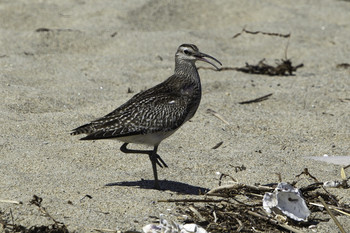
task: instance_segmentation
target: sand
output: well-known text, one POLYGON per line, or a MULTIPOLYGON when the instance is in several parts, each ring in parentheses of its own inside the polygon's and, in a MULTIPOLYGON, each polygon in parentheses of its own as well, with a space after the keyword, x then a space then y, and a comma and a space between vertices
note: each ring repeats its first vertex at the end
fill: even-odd
MULTIPOLYGON (((350 69, 336 68, 337 64, 350 62, 350 2, 337 0, 279 1, 162 1, 158 0, 142 1, 61 1, 23 1, 0 1, 0 96, 1 100, 0 171, 0 199, 22 201, 21 205, 0 203, 0 210, 9 218, 10 209, 16 223, 28 226, 52 223, 36 209, 28 204, 34 194, 43 198, 43 204, 50 214, 76 232, 94 232, 95 228, 141 231, 142 227, 153 220, 150 216, 157 216, 161 213, 170 214, 176 206, 170 203, 157 203, 159 199, 197 197, 198 191, 218 186, 218 172, 230 174, 240 181, 249 184, 278 182, 277 172, 281 174, 283 181, 290 182, 306 168, 321 181, 340 180, 340 165, 312 160, 304 157, 341 156, 350 156, 350 69), (284 59, 288 39, 279 37, 245 34, 233 39, 244 27, 248 30, 291 34, 287 54, 294 64, 305 64, 292 76, 268 76, 247 74, 235 71, 216 72, 212 70, 200 70, 203 92, 202 102, 195 116, 171 137, 160 144, 159 153, 170 167, 158 170, 163 191, 151 189, 153 178, 151 166, 147 156, 124 154, 118 150, 122 143, 114 140, 78 141, 79 137, 69 135, 70 130, 110 112, 140 91, 158 84, 173 73, 176 48, 183 43, 195 43, 200 50, 217 58, 227 67, 242 67, 245 63, 254 64, 264 58, 268 64, 274 64, 276 59, 284 59), (273 92, 269 99, 259 103, 241 105, 237 102, 256 98, 273 92), (230 125, 207 113, 208 108, 217 111, 230 125), (233 166, 246 166, 246 171, 235 173, 233 166), (222 141, 223 145, 216 149, 211 148, 222 141)), ((350 203, 350 190, 331 189, 331 192, 341 198, 341 203, 350 203)), ((336 225, 331 220, 317 225, 318 232, 335 232, 336 225)), ((350 229, 349 217, 339 216, 339 220, 344 227, 350 229)), ((208 66, 198 61, 198 66, 208 66)))

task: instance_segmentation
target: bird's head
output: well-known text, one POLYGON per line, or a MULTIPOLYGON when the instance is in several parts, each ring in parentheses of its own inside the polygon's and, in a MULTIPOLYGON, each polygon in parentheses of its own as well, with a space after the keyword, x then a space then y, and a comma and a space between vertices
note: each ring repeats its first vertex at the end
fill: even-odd
POLYGON ((219 64, 222 65, 220 61, 219 61, 215 58, 207 54, 200 52, 196 45, 192 44, 184 44, 180 45, 175 55, 176 58, 179 62, 184 61, 189 61, 195 63, 193 62, 199 61, 203 61, 212 65, 217 69, 219 69, 214 63, 206 59, 207 58, 209 58, 215 61, 219 64))

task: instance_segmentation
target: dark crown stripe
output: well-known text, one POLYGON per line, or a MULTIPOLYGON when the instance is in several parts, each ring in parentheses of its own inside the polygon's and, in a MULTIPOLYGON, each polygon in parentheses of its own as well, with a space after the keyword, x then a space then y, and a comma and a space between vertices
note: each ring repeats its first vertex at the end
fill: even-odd
POLYGON ((179 47, 186 47, 190 48, 195 51, 198 51, 198 49, 196 45, 192 44, 183 44, 179 47))

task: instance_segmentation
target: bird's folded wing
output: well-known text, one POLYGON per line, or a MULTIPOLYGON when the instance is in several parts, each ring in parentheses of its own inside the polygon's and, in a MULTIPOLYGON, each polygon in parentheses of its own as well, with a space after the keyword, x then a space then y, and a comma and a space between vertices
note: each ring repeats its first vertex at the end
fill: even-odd
POLYGON ((149 96, 151 97, 137 99, 137 95, 126 103, 107 115, 90 123, 73 130, 73 134, 86 133, 89 135, 82 139, 87 140, 122 137, 134 135, 139 135, 153 133, 162 131, 165 132, 175 130, 183 124, 188 114, 189 107, 189 102, 186 96, 172 95, 168 93, 160 94, 149 96))

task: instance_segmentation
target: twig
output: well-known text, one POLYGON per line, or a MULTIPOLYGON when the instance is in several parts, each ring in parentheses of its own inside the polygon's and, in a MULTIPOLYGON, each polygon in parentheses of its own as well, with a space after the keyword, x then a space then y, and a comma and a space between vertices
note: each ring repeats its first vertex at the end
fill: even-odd
MULTIPOLYGON (((342 214, 346 215, 350 217, 350 213, 348 213, 333 206, 329 206, 328 204, 328 208, 332 210, 336 211, 342 214)), ((323 205, 317 203, 313 203, 311 202, 308 204, 313 205, 319 207, 323 207, 323 205)))
POLYGON ((276 220, 270 218, 266 216, 264 216, 258 213, 250 211, 247 211, 247 213, 251 215, 268 221, 273 224, 277 225, 283 228, 292 232, 299 233, 303 233, 303 232, 290 226, 289 225, 280 223, 276 220))
POLYGON ((60 225, 65 225, 61 222, 60 222, 55 219, 47 212, 46 208, 41 205, 43 199, 42 198, 37 196, 38 195, 33 195, 33 199, 30 202, 30 204, 32 204, 38 207, 41 212, 47 217, 53 221, 55 225, 59 226, 60 225))
POLYGON ((15 226, 14 220, 12 212, 12 209, 10 207, 10 213, 13 226, 15 226))
POLYGON ((0 202, 3 203, 18 204, 23 204, 23 203, 19 201, 5 200, 0 199, 0 202))
MULTIPOLYGON (((350 98, 346 98, 342 99, 343 98, 337 98, 342 102, 350 101, 350 98)), ((347 165, 347 167, 350 166, 350 165, 347 165)))
POLYGON ((217 185, 221 186, 222 179, 225 177, 227 177, 231 178, 232 181, 236 183, 237 183, 237 180, 230 175, 228 174, 221 173, 219 180, 219 184, 217 185))
POLYGON ((259 102, 266 100, 271 96, 274 94, 272 93, 265 95, 261 97, 258 97, 258 98, 246 101, 239 102, 239 104, 247 104, 259 102))
POLYGON ((217 193, 224 190, 239 189, 246 188, 251 190, 260 191, 272 191, 273 189, 269 187, 263 186, 253 186, 240 183, 232 183, 234 184, 223 185, 212 189, 205 195, 216 195, 216 193, 217 193))
POLYGON ((233 183, 235 184, 231 184, 219 186, 210 190, 210 191, 205 194, 207 195, 216 195, 218 192, 226 190, 237 189, 243 188, 246 185, 239 183, 233 183))
POLYGON ((243 228, 244 227, 241 221, 237 218, 234 219, 238 222, 239 226, 239 229, 238 227, 237 232, 240 232, 243 228))
POLYGON ((304 168, 304 171, 297 175, 296 176, 298 179, 301 175, 305 175, 308 176, 313 179, 318 183, 319 182, 318 179, 309 173, 308 168, 304 168))
POLYGON ((107 229, 102 229, 94 228, 93 230, 100 232, 112 232, 117 233, 118 231, 117 230, 107 229))
POLYGON ((281 173, 274 173, 277 175, 279 182, 282 182, 282 177, 281 173))
POLYGON ((239 36, 244 33, 253 34, 260 34, 272 36, 276 36, 280 37, 289 38, 291 34, 290 33, 288 34, 272 33, 268 32, 256 31, 249 31, 244 28, 243 28, 241 32, 234 35, 232 38, 233 39, 239 36))
POLYGON ((215 111, 211 109, 207 109, 207 110, 206 112, 210 114, 211 114, 219 119, 225 123, 225 124, 229 125, 231 124, 227 121, 219 114, 215 111))
POLYGON ((337 219, 330 210, 328 206, 324 200, 321 196, 318 197, 319 199, 322 203, 327 212, 331 217, 335 223, 338 227, 339 229, 342 233, 346 233, 344 229, 337 219))
MULTIPOLYGON (((318 179, 309 173, 308 168, 304 168, 304 171, 302 172, 298 175, 295 176, 298 178, 302 175, 304 174, 304 175, 308 176, 314 180, 318 183, 319 182, 318 179)), ((328 194, 329 198, 333 200, 335 202, 333 203, 338 203, 338 202, 328 190, 322 185, 321 188, 328 194)))
POLYGON ((192 206, 189 206, 189 208, 198 218, 200 222, 205 222, 206 220, 199 212, 199 211, 192 206))
POLYGON ((223 199, 167 199, 165 200, 158 200, 158 202, 187 202, 191 203, 196 202, 218 202, 227 201, 223 199))
MULTIPOLYGON (((301 186, 300 191, 305 192, 309 192, 317 189, 321 187, 322 187, 323 183, 324 182, 316 182, 318 183, 314 183, 307 185, 309 186, 303 187, 302 188, 301 186)), ((298 182, 293 182, 292 185, 293 186, 298 182)))
POLYGON ((218 219, 215 211, 213 211, 214 223, 216 223, 218 219))

